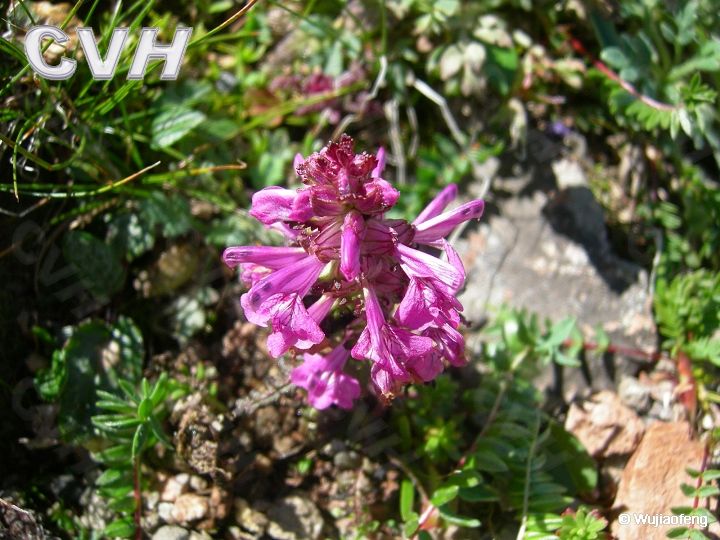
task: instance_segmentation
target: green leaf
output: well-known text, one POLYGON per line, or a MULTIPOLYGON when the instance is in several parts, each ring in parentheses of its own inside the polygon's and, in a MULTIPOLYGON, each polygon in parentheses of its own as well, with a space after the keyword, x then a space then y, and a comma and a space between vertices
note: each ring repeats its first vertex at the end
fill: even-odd
POLYGON ((406 538, 412 538, 416 533, 419 526, 419 516, 413 512, 408 518, 403 525, 403 536, 406 538))
POLYGON ((702 498, 714 497, 715 496, 720 495, 720 487, 710 485, 706 485, 698 489, 698 496, 702 498))
POLYGON ((553 420, 549 424, 550 436, 545 446, 548 457, 547 467, 553 469, 553 479, 566 487, 568 492, 583 494, 592 492, 597 486, 598 479, 597 464, 577 438, 572 434, 565 430, 561 424, 553 420))
POLYGON ((152 401, 148 398, 144 398, 140 403, 137 410, 137 414, 140 419, 144 421, 148 419, 151 415, 154 409, 154 405, 152 401))
POLYGON ((595 343, 597 347, 596 350, 599 354, 604 354, 607 350, 610 343, 609 337, 601 325, 597 325, 594 330, 595 330, 595 343))
POLYGON ((499 497, 492 487, 484 484, 469 488, 461 488, 459 492, 459 498, 469 502, 492 502, 499 501, 499 497))
POLYGON ((691 540, 709 540, 708 536, 705 535, 702 531, 695 529, 689 529, 688 532, 688 539, 691 540))
POLYGON ((107 486, 98 488, 98 490, 105 498, 109 499, 113 499, 122 498, 133 492, 133 487, 132 482, 127 482, 129 483, 120 484, 117 486, 107 486))
POLYGON ((401 516, 404 521, 408 521, 413 510, 414 503, 415 489, 413 484, 409 479, 404 479, 401 484, 400 497, 400 510, 401 516))
POLYGON ((108 298, 122 287, 125 277, 125 271, 112 248, 107 244, 89 233, 82 231, 73 230, 66 233, 63 242, 63 253, 65 258, 71 265, 79 277, 81 282, 96 298, 104 300, 108 298))
POLYGON ((444 505, 455 499, 458 495, 459 491, 459 487, 456 485, 451 485, 438 488, 433 494, 431 498, 431 501, 434 506, 439 507, 444 505))
POLYGON ((155 416, 151 416, 149 420, 150 427, 154 436, 167 448, 172 450, 173 445, 165 434, 158 420, 155 416))
POLYGON ((126 465, 131 451, 131 446, 128 444, 118 444, 100 452, 94 455, 94 457, 103 463, 112 466, 126 465))
POLYGON ((151 146, 157 149, 166 148, 171 146, 176 142, 181 139, 206 120, 206 115, 198 111, 186 108, 179 107, 174 109, 165 110, 161 112, 154 118, 151 129, 152 135, 151 146))
POLYGON ((343 68, 342 42, 338 40, 333 43, 330 49, 325 66, 324 73, 332 77, 336 77, 342 74, 343 68))
POLYGON ((158 378, 154 385, 149 397, 152 402, 154 406, 158 406, 162 402, 164 401, 167 395, 168 391, 168 386, 167 382, 168 378, 167 372, 163 371, 158 378))
POLYGON ((91 419, 96 410, 96 390, 100 383, 107 384, 102 361, 102 353, 110 339, 110 333, 103 323, 90 322, 77 327, 63 349, 63 356, 65 360, 66 377, 59 400, 59 425, 61 434, 68 440, 81 440, 92 433, 91 419))
POLYGON ((613 46, 602 49, 600 56, 602 60, 615 69, 620 70, 627 67, 630 63, 630 61, 622 50, 618 47, 613 46))
POLYGON ((458 45, 451 45, 445 49, 445 50, 441 56, 439 61, 440 73, 441 80, 447 80, 459 72, 463 65, 463 52, 458 45))
POLYGON ((121 402, 106 400, 100 400, 95 403, 97 408, 119 413, 130 414, 135 414, 136 408, 127 404, 121 402))
POLYGON ((47 401, 54 401, 58 399, 62 392, 67 376, 67 370, 64 350, 55 350, 53 353, 50 367, 39 371, 35 378, 34 384, 40 396, 47 401))
POLYGON ((219 298, 217 291, 211 287, 202 287, 196 289, 185 295, 178 296, 172 305, 174 314, 173 329, 173 334, 179 342, 185 343, 195 334, 205 328, 208 323, 211 312, 208 308, 216 303, 219 298))
POLYGON ((103 536, 113 538, 111 537, 130 538, 135 534, 135 525, 131 518, 123 518, 114 521, 107 526, 103 532, 103 536))
POLYGON ((514 48, 506 48, 485 44, 485 47, 488 54, 484 69, 490 83, 500 94, 507 95, 512 87, 518 69, 519 61, 518 55, 514 48))
POLYGON ((560 365, 571 367, 580 367, 581 364, 579 360, 557 349, 553 355, 554 362, 560 365))
POLYGON ((112 329, 112 337, 119 347, 120 362, 113 369, 113 376, 116 375, 132 383, 136 383, 141 377, 144 358, 145 353, 143 336, 140 330, 135 324, 131 318, 121 315, 112 329))
POLYGON ((158 225, 162 226, 164 236, 172 238, 183 234, 192 228, 193 224, 189 203, 186 198, 176 193, 168 195, 160 191, 154 191, 149 197, 141 202, 139 210, 152 228, 158 225))
POLYGON ((101 487, 106 486, 111 486, 116 485, 122 482, 132 481, 128 474, 128 471, 111 468, 104 471, 97 479, 95 483, 96 485, 101 487))
POLYGON ((489 450, 479 450, 475 452, 474 457, 476 461, 476 468, 479 470, 491 472, 505 472, 509 470, 506 463, 493 452, 489 450))
POLYGON ((133 461, 138 458, 145 448, 145 443, 147 442, 150 430, 146 424, 141 424, 137 426, 133 440, 131 450, 131 457, 133 461))
POLYGON ((136 502, 134 497, 131 493, 130 495, 112 500, 109 504, 109 508, 117 512, 128 514, 132 514, 135 510, 136 506, 136 502))
POLYGON ((456 514, 444 506, 440 506, 438 509, 441 517, 447 521, 448 523, 468 528, 477 528, 481 526, 481 521, 477 519, 456 514))
POLYGON ((550 343, 554 345, 560 345, 569 338, 576 325, 575 317, 567 317, 552 326, 549 338, 550 343))
POLYGON ((107 237, 108 241, 119 258, 124 258, 128 261, 132 261, 144 253, 152 249, 155 243, 155 238, 154 227, 147 221, 142 213, 131 213, 120 215, 114 218, 108 225, 107 237))

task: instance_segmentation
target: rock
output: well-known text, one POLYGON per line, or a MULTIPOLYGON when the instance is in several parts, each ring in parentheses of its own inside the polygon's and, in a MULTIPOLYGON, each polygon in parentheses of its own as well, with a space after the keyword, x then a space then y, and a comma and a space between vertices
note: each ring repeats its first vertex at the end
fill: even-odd
POLYGON ((362 463, 362 458, 356 451, 342 451, 334 455, 333 462, 336 467, 341 470, 357 470, 362 463))
POLYGON ((241 498, 237 498, 234 502, 235 514, 235 521, 239 526, 239 533, 238 538, 257 539, 261 538, 264 534, 267 528, 269 520, 265 515, 251 507, 247 501, 241 498))
POLYGON ((98 491, 93 485, 85 489, 80 496, 80 502, 81 506, 84 510, 79 519, 80 524, 88 529, 101 530, 105 528, 114 518, 113 511, 108 508, 108 502, 98 491))
POLYGON ((160 500, 168 502, 173 502, 182 494, 186 491, 189 479, 189 475, 185 473, 181 473, 168 479, 163 487, 160 496, 160 500))
POLYGON ((574 403, 570 406, 565 424, 565 429, 574 434, 593 457, 601 459, 610 456, 630 454, 637 447, 644 433, 644 424, 634 411, 622 404, 619 398, 614 392, 604 391, 594 395, 589 399, 579 404, 574 403))
MULTIPOLYGON (((693 506, 693 498, 685 496, 680 489, 682 483, 694 484, 694 480, 686 473, 686 468, 700 469, 704 451, 703 443, 690 439, 690 426, 684 422, 666 423, 656 422, 649 427, 641 443, 628 462, 622 475, 613 507, 614 512, 621 513, 672 515, 672 507, 693 506)), ((620 525, 616 520, 611 526, 611 530, 618 540, 635 540, 639 538, 645 540, 666 539, 666 533, 672 526, 654 526, 638 524, 620 525)))
POLYGON ((201 519, 207 515, 209 508, 208 502, 206 498, 192 493, 187 493, 179 496, 174 503, 171 513, 171 517, 174 522, 181 523, 187 523, 201 519))
POLYGON ((602 211, 587 188, 569 188, 583 193, 559 195, 552 204, 548 196, 538 190, 526 197, 513 197, 499 204, 500 214, 481 219, 481 223, 455 244, 467 270, 466 289, 460 296, 465 316, 473 322, 486 318, 488 306, 504 304, 524 308, 557 321, 569 315, 576 317, 579 323, 588 327, 603 326, 614 342, 635 346, 654 347, 654 326, 647 289, 648 277, 643 268, 614 256, 605 232, 602 211))
MULTIPOLYGON (((477 223, 469 223, 463 235, 454 244, 466 267, 466 286, 459 298, 464 307, 464 316, 472 323, 480 324, 489 317, 490 309, 504 304, 514 308, 523 309, 556 322, 568 316, 576 318, 580 330, 591 339, 591 329, 602 326, 613 344, 650 350, 655 348, 655 329, 648 286, 648 273, 640 266, 622 258, 615 253, 607 234, 603 210, 586 184, 582 170, 575 162, 564 160, 553 163, 553 147, 546 151, 540 148, 538 161, 509 178, 496 178, 491 191, 491 202, 496 212, 487 214, 477 223)), ((638 364, 617 354, 605 360, 588 351, 588 368, 584 374, 579 368, 563 368, 553 374, 550 367, 535 384, 542 390, 554 385, 566 401, 592 392, 615 387, 623 375, 636 376, 638 364)))
POLYGON ((321 514, 313 502, 309 500, 309 495, 297 493, 283 498, 275 502, 269 509, 267 513, 269 520, 267 534, 275 540, 319 540, 322 536, 324 524, 321 514))
POLYGON ((575 160, 567 158, 562 158, 552 163, 552 169, 555 176, 557 184, 560 189, 565 189, 573 187, 587 186, 586 176, 579 162, 575 160))
POLYGON ((190 479, 189 484, 193 491, 198 492, 203 492, 208 488, 208 484, 207 480, 199 476, 193 475, 190 479))
POLYGON ((164 525, 157 530, 152 536, 152 540, 190 540, 190 532, 183 528, 175 525, 164 525))
POLYGON ((320 455, 327 457, 332 457, 336 455, 336 454, 345 450, 346 446, 345 442, 339 439, 332 439, 331 441, 323 446, 320 451, 320 455))
POLYGON ((625 405, 642 414, 648 411, 652 403, 651 394, 651 389, 648 385, 644 384, 639 380, 633 377, 626 376, 622 378, 618 390, 619 397, 625 405))
POLYGON ((157 512, 160 519, 167 523, 173 521, 172 512, 173 512, 174 504, 169 502, 160 502, 157 508, 157 512))

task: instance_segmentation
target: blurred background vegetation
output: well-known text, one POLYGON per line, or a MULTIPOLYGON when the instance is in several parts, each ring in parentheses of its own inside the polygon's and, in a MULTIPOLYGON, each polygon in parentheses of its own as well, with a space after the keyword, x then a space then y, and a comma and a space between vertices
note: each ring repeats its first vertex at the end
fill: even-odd
MULTIPOLYGON (((717 407, 720 360, 720 248, 719 133, 720 42, 717 6, 711 0, 606 2, 501 0, 259 1, 253 6, 231 1, 78 1, 73 4, 15 0, 2 4, 0 50, 0 321, 0 495, 16 504, 24 524, 67 538, 136 537, 153 534, 160 522, 151 496, 173 471, 191 470, 206 478, 229 500, 244 493, 243 471, 257 463, 256 444, 242 450, 256 459, 226 467, 197 465, 184 435, 189 420, 175 409, 176 403, 203 395, 191 405, 200 419, 224 417, 230 424, 210 437, 219 446, 247 428, 234 400, 250 392, 252 378, 233 365, 266 362, 251 331, 238 326, 237 283, 218 258, 224 246, 278 241, 245 215, 252 192, 270 185, 294 184, 293 155, 313 152, 344 131, 351 134, 362 151, 384 146, 390 155, 388 177, 403 192, 397 215, 411 217, 449 182, 494 196, 482 166, 492 156, 520 166, 536 152, 527 135, 534 131, 559 139, 580 133, 596 166, 588 177, 615 248, 651 273, 659 355, 682 360, 681 379, 691 387, 683 402, 697 431, 715 449, 718 425, 700 420, 717 407), (125 80, 141 27, 159 27, 161 41, 168 42, 179 24, 195 29, 177 82, 159 80, 159 63, 151 63, 144 81, 125 80), (33 24, 56 24, 71 37, 68 51, 53 45, 44 52, 51 63, 63 55, 79 58, 77 74, 63 82, 35 77, 24 58, 23 37, 33 24), (114 80, 93 81, 74 36, 77 26, 92 26, 103 50, 114 27, 131 28, 114 80), (612 174, 631 150, 635 157, 625 178, 612 174), (234 338, 238 357, 226 352, 234 338)), ((480 380, 444 376, 434 387, 420 387, 380 416, 400 435, 399 452, 417 451, 410 465, 390 453, 373 456, 371 467, 399 470, 381 511, 357 502, 337 515, 324 506, 326 521, 350 519, 347 530, 333 524, 324 536, 389 537, 442 535, 450 527, 475 529, 490 537, 519 534, 527 538, 604 538, 607 523, 588 494, 598 487, 596 467, 578 441, 564 429, 530 381, 545 364, 573 365, 587 343, 572 318, 542 327, 525 312, 501 309, 485 330, 480 380), (564 452, 565 464, 552 463, 552 456, 564 452)), ((304 448, 275 460, 266 485, 317 485, 326 420, 305 409, 301 428, 312 434, 304 448)), ((254 538, 235 512, 228 511, 197 527, 218 538, 254 538)), ((710 465, 694 488, 699 499, 717 495, 710 465)), ((285 395, 291 416, 303 406, 285 395)), ((684 530, 675 536, 697 538, 700 531, 684 530)), ((601 353, 613 347, 599 339, 601 353)))

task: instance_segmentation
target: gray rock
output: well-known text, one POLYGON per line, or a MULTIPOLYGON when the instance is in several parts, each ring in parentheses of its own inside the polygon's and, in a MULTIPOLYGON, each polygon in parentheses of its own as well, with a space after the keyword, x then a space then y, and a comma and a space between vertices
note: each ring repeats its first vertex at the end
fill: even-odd
POLYGON ((159 518, 165 522, 172 522, 173 520, 172 513, 174 508, 174 504, 169 502, 160 502, 157 507, 157 511, 159 518))
POLYGON ((346 449, 346 445, 345 442, 339 439, 333 439, 321 448, 320 453, 323 456, 332 457, 346 449))
MULTIPOLYGON (((467 273, 466 288, 460 296, 466 318, 474 324, 486 320, 491 308, 504 304, 539 314, 541 322, 545 317, 555 321, 574 316, 585 335, 592 337, 591 328, 602 326, 614 344, 653 349, 656 335, 651 309, 647 272, 641 267, 618 256, 613 250, 606 233, 603 210, 585 185, 581 168, 566 159, 554 166, 556 173, 565 176, 562 180, 548 178, 552 163, 538 164, 537 170, 514 179, 498 179, 494 185, 494 191, 511 194, 509 198, 494 201, 498 213, 482 217, 479 224, 471 224, 455 245, 465 264, 467 273), (560 192, 553 191, 552 183, 568 186, 560 192)), ((622 375, 636 375, 637 365, 616 355, 613 365, 603 366, 600 358, 588 358, 589 367, 609 371, 604 379, 600 373, 590 373, 591 384, 578 370, 564 370, 569 377, 566 399, 590 390, 602 390, 617 384, 622 375)))
POLYGON ((652 403, 651 390, 649 386, 642 383, 637 379, 633 377, 623 377, 618 388, 619 395, 624 404, 642 414, 648 411, 652 403))
POLYGON ((239 526, 237 538, 249 538, 258 539, 263 536, 268 526, 268 518, 262 513, 251 507, 247 501, 241 498, 237 498, 234 502, 235 514, 235 521, 239 526))
POLYGON ((267 513, 269 520, 267 535, 276 540, 320 540, 324 526, 322 516, 313 502, 309 500, 309 495, 302 493, 298 493, 283 498, 275 502, 269 509, 267 513))
POLYGON ((358 468, 362 463, 362 458, 356 451, 341 451, 334 456, 333 462, 336 467, 341 470, 353 470, 358 468))
POLYGON ((152 540, 190 540, 190 532, 181 527, 173 525, 166 525, 159 528, 152 536, 152 540))

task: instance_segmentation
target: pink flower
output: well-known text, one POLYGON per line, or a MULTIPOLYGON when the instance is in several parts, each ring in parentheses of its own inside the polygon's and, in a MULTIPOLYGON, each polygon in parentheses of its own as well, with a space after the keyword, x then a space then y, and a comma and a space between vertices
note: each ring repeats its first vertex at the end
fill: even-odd
POLYGON ((342 370, 349 356, 349 352, 342 343, 325 356, 314 354, 304 354, 304 363, 292 370, 290 382, 307 390, 309 402, 317 409, 325 409, 334 404, 342 408, 351 409, 354 401, 360 396, 361 390, 359 382, 354 378, 346 374, 342 370))
POLYGON ((385 399, 395 397, 405 384, 433 380, 448 364, 456 366, 465 363, 463 335, 459 332, 462 307, 455 296, 464 284, 465 274, 461 258, 444 238, 461 222, 481 216, 484 206, 481 200, 471 201, 449 211, 444 210, 457 194, 456 186, 445 187, 412 224, 400 219, 385 219, 385 213, 395 205, 400 194, 383 178, 384 150, 375 155, 354 152, 352 139, 346 135, 307 158, 297 155, 293 164, 304 186, 296 190, 273 187, 255 193, 250 213, 266 226, 282 231, 290 245, 286 247, 245 246, 228 248, 223 257, 229 267, 240 267, 242 278, 251 288, 241 297, 241 304, 249 321, 272 329, 267 348, 276 358, 290 350, 321 349, 333 336, 326 335, 322 322, 336 311, 352 314, 356 320, 339 331, 339 342, 353 344, 350 352, 341 344, 326 355, 304 353, 304 363, 293 371, 292 382, 308 390, 310 403, 320 409, 334 404, 348 409, 361 392, 358 381, 342 372, 348 356, 370 364, 370 380, 375 391, 385 399), (445 251, 446 261, 431 255, 425 246, 445 251))

